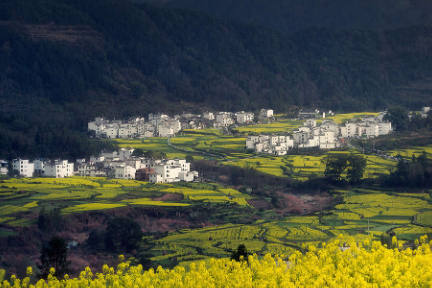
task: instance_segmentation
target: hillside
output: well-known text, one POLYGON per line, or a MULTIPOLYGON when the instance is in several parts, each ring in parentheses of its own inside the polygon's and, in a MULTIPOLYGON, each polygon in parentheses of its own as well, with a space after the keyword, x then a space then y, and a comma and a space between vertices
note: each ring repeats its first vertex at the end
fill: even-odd
POLYGON ((10 158, 18 156, 72 157, 87 156, 100 148, 100 144, 87 141, 85 133, 87 121, 96 116, 125 117, 161 111, 173 113, 181 109, 194 111, 204 107, 223 110, 255 110, 267 106, 282 112, 293 105, 320 107, 335 110, 350 110, 381 109, 393 104, 417 107, 430 102, 431 96, 428 81, 432 76, 431 54, 432 42, 432 27, 418 26, 378 32, 327 28, 312 28, 300 31, 289 36, 261 27, 218 18, 203 13, 163 8, 117 0, 48 0, 44 1, 20 0, 7 0, 0 4, 0 139, 0 157, 10 158))
POLYGON ((257 24, 280 31, 287 34, 295 32, 308 27, 322 27, 368 29, 390 29, 422 24, 431 24, 432 2, 425 0, 385 0, 381 1, 371 0, 297 0, 271 0, 267 1, 255 0, 239 0, 235 1, 225 0, 171 0, 167 3, 153 0, 153 3, 163 4, 167 7, 173 7, 201 11, 247 23, 257 24))

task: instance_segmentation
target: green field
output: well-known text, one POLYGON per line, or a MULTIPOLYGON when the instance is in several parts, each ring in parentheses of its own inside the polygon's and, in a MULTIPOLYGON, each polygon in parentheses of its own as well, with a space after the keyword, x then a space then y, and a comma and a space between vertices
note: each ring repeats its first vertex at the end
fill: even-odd
POLYGON ((200 183, 156 184, 132 180, 110 179, 99 177, 72 177, 70 178, 34 178, 4 179, 0 185, 0 223, 12 226, 25 226, 34 224, 34 220, 29 220, 25 217, 33 212, 38 212, 42 207, 55 208, 61 208, 61 213, 66 214, 119 208, 130 206, 182 207, 199 204, 204 202, 217 203, 230 203, 244 206, 248 205, 246 201, 251 196, 243 194, 236 190, 217 184, 200 183), (151 200, 166 194, 175 194, 180 194, 183 200, 177 201, 165 200, 167 201, 151 200), (22 219, 17 215, 25 215, 22 219))
POLYGON ((386 193, 375 190, 354 189, 350 190, 339 190, 340 194, 344 195, 344 204, 336 205, 333 210, 324 212, 322 218, 318 215, 300 216, 289 216, 276 221, 263 219, 247 225, 237 224, 228 224, 208 227, 200 229, 187 229, 174 232, 163 238, 155 240, 157 244, 152 250, 154 261, 160 261, 176 259, 182 265, 191 261, 204 260, 210 257, 227 257, 240 244, 244 244, 250 252, 262 255, 269 253, 273 255, 286 255, 310 245, 319 247, 321 242, 327 242, 337 238, 342 241, 347 237, 354 236, 359 242, 369 237, 375 240, 379 240, 381 235, 391 230, 395 232, 401 244, 427 234, 432 234, 432 228, 413 225, 415 214, 419 224, 432 225, 432 205, 426 199, 430 199, 428 193, 386 193))
POLYGON ((411 159, 412 155, 415 155, 416 157, 420 156, 423 152, 423 151, 427 153, 428 157, 431 157, 432 155, 432 145, 427 145, 429 146, 414 147, 405 149, 401 149, 390 151, 387 154, 395 156, 400 155, 405 158, 410 159, 411 159))
POLYGON ((246 137, 235 137, 227 135, 223 135, 221 129, 201 129, 199 130, 183 130, 180 134, 175 137, 170 138, 170 143, 177 148, 170 147, 167 143, 167 138, 147 138, 143 140, 129 139, 115 139, 119 146, 120 147, 127 147, 140 148, 146 151, 158 151, 166 153, 169 158, 176 158, 183 159, 188 155, 192 155, 195 159, 212 158, 215 156, 203 155, 202 152, 215 153, 221 157, 225 156, 229 158, 239 158, 250 157, 250 154, 245 154, 245 147, 246 137))
MULTIPOLYGON (((196 159, 209 158, 216 158, 209 155, 203 155, 201 152, 213 153, 228 160, 233 160, 247 158, 253 156, 245 149, 246 135, 251 133, 258 134, 266 134, 291 132, 302 125, 304 121, 298 120, 289 120, 286 119, 267 124, 249 125, 236 128, 233 130, 245 136, 241 136, 235 137, 231 135, 224 135, 221 129, 207 128, 209 129, 187 129, 183 130, 175 137, 170 138, 170 142, 176 148, 168 146, 166 138, 147 138, 142 140, 128 139, 114 139, 120 147, 127 147, 140 148, 146 151, 158 151, 166 153, 169 158, 178 158, 183 159, 188 155, 193 155, 196 159)), ((359 118, 370 115, 378 116, 378 113, 370 112, 360 113, 338 114, 327 119, 333 119, 338 123, 351 119, 359 118)), ((271 174, 282 176, 281 172, 272 164, 267 167, 262 167, 262 171, 266 170, 271 174)))
MULTIPOLYGON (((136 149, 137 148, 143 149, 145 151, 156 151, 163 152, 167 154, 168 158, 175 158, 184 159, 188 155, 192 155, 192 154, 180 151, 170 147, 167 144, 167 138, 147 138, 142 140, 136 139, 115 139, 119 147, 124 148, 131 147, 136 149)), ((198 159, 202 157, 194 155, 198 159)))
MULTIPOLYGON (((300 180, 306 180, 310 175, 324 176, 325 168, 324 159, 328 154, 339 153, 359 153, 355 151, 330 151, 321 156, 288 155, 287 156, 279 157, 269 155, 267 156, 263 155, 249 159, 237 159, 225 162, 223 164, 243 167, 253 167, 264 173, 282 177, 289 177, 300 180)), ((397 161, 385 159, 374 155, 365 155, 367 162, 364 178, 374 178, 381 174, 389 174, 390 171, 395 168, 397 161)))
POLYGON ((432 211, 427 211, 416 215, 416 223, 418 223, 418 224, 432 227, 432 211))
MULTIPOLYGON (((254 211, 247 202, 252 197, 230 187, 214 183, 151 184, 146 182, 89 177, 73 177, 63 179, 37 178, 3 179, 0 184, 0 223, 6 228, 1 231, 0 236, 13 235, 15 226, 35 225, 35 218, 26 217, 39 211, 41 207, 60 208, 63 215, 74 213, 141 206, 148 207, 156 206, 174 210, 195 205, 200 208, 217 207, 212 216, 216 223, 241 222, 232 210, 243 208, 247 213, 248 224, 229 224, 209 226, 198 229, 185 229, 163 235, 145 236, 154 261, 166 261, 186 263, 211 257, 226 257, 241 244, 245 244, 249 252, 256 253, 261 256, 267 253, 288 255, 297 250, 304 251, 305 245, 319 246, 321 242, 354 235, 360 241, 370 236, 377 240, 385 233, 392 231, 403 241, 410 241, 425 234, 432 234, 432 202, 429 192, 418 191, 414 193, 391 191, 376 186, 334 190, 327 191, 344 199, 339 204, 322 214, 289 216, 279 211, 254 211)), ((313 176, 323 176, 325 168, 324 157, 337 153, 360 153, 356 150, 332 151, 315 155, 289 155, 281 157, 266 155, 255 156, 245 151, 245 137, 224 136, 221 129, 183 130, 180 135, 170 139, 171 144, 186 151, 181 151, 168 146, 166 138, 153 138, 142 140, 116 140, 121 147, 141 148, 145 151, 162 151, 173 157, 183 158, 187 155, 193 155, 198 159, 211 157, 196 154, 203 151, 225 156, 222 164, 255 168, 259 171, 280 177, 289 177, 303 181, 313 176)), ((367 162, 364 178, 374 178, 393 170, 398 161, 385 159, 374 155, 365 155, 367 162)), ((298 125, 298 121, 283 120, 275 123, 237 128, 238 132, 256 132, 248 129, 258 129, 256 133, 287 131, 298 125)), ((404 149, 403 156, 411 157, 410 153, 432 152, 432 146, 404 149)), ((366 113, 339 114, 335 121, 342 122, 350 118, 361 117, 366 113)))
POLYGON ((360 112, 356 113, 338 114, 335 115, 326 117, 325 119, 330 119, 334 120, 337 124, 340 124, 347 121, 348 120, 353 119, 357 119, 362 118, 366 116, 378 116, 379 113, 375 112, 360 112))
POLYGON ((287 132, 291 132, 295 129, 303 125, 303 121, 297 120, 282 120, 280 121, 279 121, 267 124, 250 125, 237 128, 233 129, 241 133, 255 133, 259 134, 262 133, 266 134, 270 133, 287 132))

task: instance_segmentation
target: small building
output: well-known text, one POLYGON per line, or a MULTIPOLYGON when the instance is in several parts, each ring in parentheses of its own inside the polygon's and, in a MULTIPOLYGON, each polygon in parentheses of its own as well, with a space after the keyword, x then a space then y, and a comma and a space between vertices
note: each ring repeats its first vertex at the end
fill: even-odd
POLYGON ((153 183, 169 183, 183 181, 192 181, 194 178, 190 175, 196 175, 190 172, 190 163, 187 163, 186 160, 172 159, 174 160, 164 160, 159 163, 154 163, 153 167, 155 171, 149 174, 149 181, 153 183))
POLYGON ((8 162, 4 160, 0 160, 0 174, 5 175, 9 174, 8 173, 8 168, 9 166, 8 162))
POLYGON ((368 137, 375 137, 379 135, 379 125, 374 123, 371 123, 367 125, 365 131, 365 135, 368 137))
POLYGON ((269 109, 264 109, 264 108, 260 110, 260 117, 263 118, 272 118, 273 116, 273 110, 269 109))
POLYGON ((62 178, 72 176, 74 175, 74 163, 69 163, 68 160, 55 160, 51 162, 46 162, 44 165, 44 175, 46 176, 58 178, 62 178))
POLYGON ((34 173, 40 175, 44 175, 45 166, 45 162, 48 162, 41 159, 36 159, 34 162, 34 173))
POLYGON ((78 176, 96 177, 96 165, 93 163, 80 163, 78 166, 78 176))
POLYGON ((315 109, 316 110, 308 109, 300 109, 299 114, 299 118, 302 119, 315 119, 319 111, 315 109))
POLYGON ((248 124, 253 122, 254 118, 254 113, 252 112, 247 112, 241 111, 236 113, 236 122, 239 124, 248 124))
POLYGON ((133 167, 126 165, 120 165, 116 167, 115 168, 115 178, 118 179, 126 179, 130 180, 135 179, 136 169, 133 167))
POLYGON ((378 124, 378 134, 381 135, 386 135, 392 132, 392 127, 391 122, 382 122, 378 124))
POLYGON ((346 123, 345 126, 340 128, 341 130, 341 136, 344 138, 348 138, 355 137, 357 134, 358 136, 358 129, 357 124, 353 123, 346 123))
POLYGON ((129 149, 125 148, 121 148, 118 152, 118 156, 121 161, 124 161, 130 159, 134 151, 134 149, 132 148, 129 149))
POLYGON ((227 127, 234 124, 234 121, 232 117, 232 113, 226 112, 221 112, 217 114, 216 113, 215 121, 215 125, 219 126, 220 127, 227 127))
POLYGON ((210 120, 214 120, 215 118, 215 117, 213 112, 209 112, 207 111, 203 113, 203 118, 210 120))
POLYGON ((13 160, 13 169, 18 172, 20 176, 27 177, 33 177, 34 169, 34 163, 32 163, 27 159, 19 159, 19 158, 13 160))

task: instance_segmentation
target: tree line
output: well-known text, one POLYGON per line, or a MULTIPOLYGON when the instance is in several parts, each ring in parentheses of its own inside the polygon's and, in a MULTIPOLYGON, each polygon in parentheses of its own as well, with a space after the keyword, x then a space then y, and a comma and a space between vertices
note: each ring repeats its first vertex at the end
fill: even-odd
POLYGON ((193 110, 208 106, 218 110, 255 110, 264 107, 272 107, 281 111, 287 110, 294 105, 344 111, 382 109, 393 103, 418 107, 429 101, 427 97, 407 97, 395 88, 412 82, 421 83, 431 75, 431 54, 427 53, 432 33, 431 27, 425 26, 412 27, 389 31, 344 30, 331 28, 310 28, 291 35, 286 35, 261 27, 243 24, 197 12, 159 8, 144 4, 135 4, 125 1, 48 0, 44 1, 20 0, 8 0, 1 4, 0 27, 0 69, 2 108, 0 115, 0 139, 7 144, 0 147, 0 157, 29 156, 39 154, 45 156, 83 153, 96 145, 85 139, 87 121, 101 115, 112 118, 122 118, 162 111, 176 113, 183 103, 195 103, 193 110), (49 39, 52 35, 35 40, 15 23, 34 25, 66 25, 84 27, 101 41, 82 37, 73 42, 49 39))

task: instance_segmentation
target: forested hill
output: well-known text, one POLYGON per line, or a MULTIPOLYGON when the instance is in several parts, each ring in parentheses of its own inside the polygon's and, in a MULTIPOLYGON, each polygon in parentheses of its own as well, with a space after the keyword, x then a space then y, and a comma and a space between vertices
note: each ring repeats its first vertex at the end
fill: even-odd
POLYGON ((417 107, 431 102, 431 90, 429 84, 432 73, 432 27, 421 26, 378 32, 324 28, 310 28, 288 36, 272 30, 214 17, 204 13, 162 8, 120 0, 5 0, 0 3, 0 157, 31 156, 85 156, 92 152, 84 134, 73 131, 85 131, 87 121, 95 116, 124 117, 162 111, 173 113, 205 107, 223 110, 252 110, 268 106, 281 112, 292 105, 309 106, 340 110, 382 109, 394 103, 417 107))
POLYGON ((428 0, 265 0, 171 0, 167 2, 159 0, 131 0, 135 1, 149 1, 170 7, 189 9, 201 11, 247 23, 257 24, 277 30, 287 34, 295 32, 308 27, 322 27, 368 29, 391 29, 423 24, 432 24, 432 1, 428 0))

